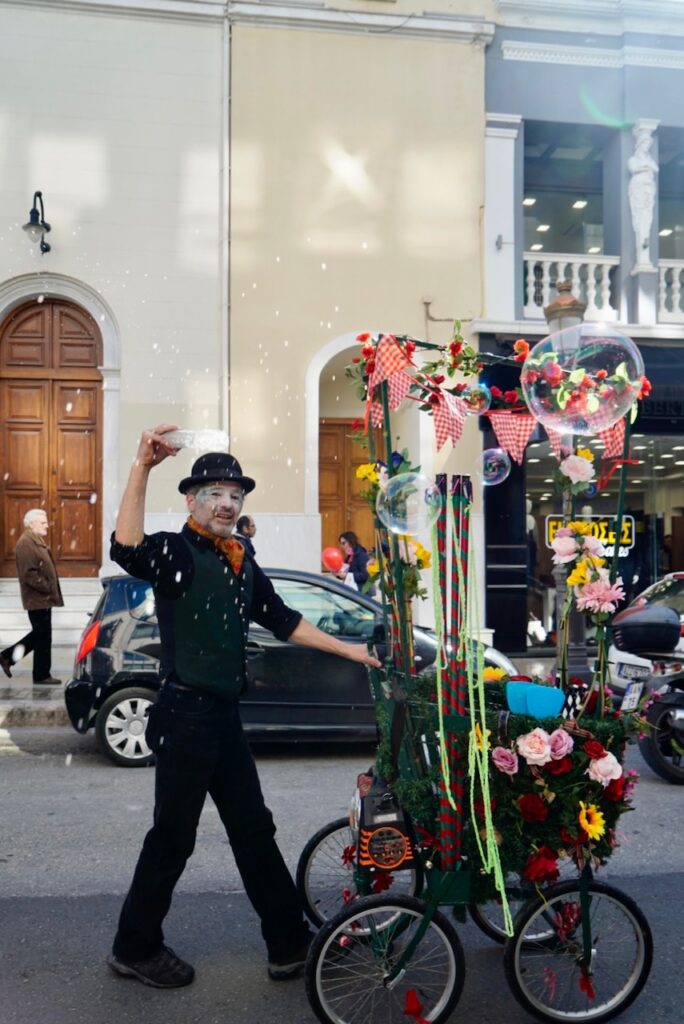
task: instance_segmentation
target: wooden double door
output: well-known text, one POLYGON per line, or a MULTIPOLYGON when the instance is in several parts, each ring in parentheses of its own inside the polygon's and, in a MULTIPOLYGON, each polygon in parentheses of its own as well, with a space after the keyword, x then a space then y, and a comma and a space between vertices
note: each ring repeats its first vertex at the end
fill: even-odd
POLYGON ((101 562, 101 375, 97 368, 102 362, 102 341, 97 325, 87 312, 68 302, 46 300, 30 302, 12 311, 0 327, 0 465, 3 478, 0 508, 0 576, 16 576, 14 553, 16 542, 23 530, 23 516, 30 508, 45 508, 50 525, 48 540, 60 576, 96 576, 101 562))
POLYGON ((327 419, 320 421, 319 432, 319 509, 321 517, 323 547, 339 547, 339 537, 342 532, 353 531, 366 549, 370 550, 374 547, 373 516, 368 506, 360 496, 361 491, 368 489, 368 483, 357 478, 356 471, 359 465, 369 462, 369 452, 352 438, 352 419, 327 419))

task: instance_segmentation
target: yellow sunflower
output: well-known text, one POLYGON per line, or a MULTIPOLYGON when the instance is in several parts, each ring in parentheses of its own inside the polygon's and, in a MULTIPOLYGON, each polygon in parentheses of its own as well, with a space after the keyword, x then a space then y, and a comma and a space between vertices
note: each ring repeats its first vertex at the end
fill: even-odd
POLYGON ((603 815, 594 804, 586 805, 580 801, 580 812, 578 817, 579 823, 592 841, 598 839, 605 833, 605 820, 603 815))
POLYGON ((504 669, 492 666, 486 666, 483 671, 482 677, 485 682, 498 682, 507 674, 504 669))
POLYGON ((590 582, 591 578, 591 566, 587 557, 578 563, 568 577, 567 582, 567 586, 582 586, 590 582))
POLYGON ((379 472, 374 464, 368 463, 370 464, 362 464, 357 467, 356 473, 356 477, 361 480, 367 480, 372 483, 377 483, 379 479, 379 472))

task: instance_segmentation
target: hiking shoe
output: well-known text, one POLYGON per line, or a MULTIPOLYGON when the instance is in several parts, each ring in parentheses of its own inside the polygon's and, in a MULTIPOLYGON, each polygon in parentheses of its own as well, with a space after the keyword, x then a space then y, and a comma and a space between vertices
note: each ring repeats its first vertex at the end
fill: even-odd
POLYGON ((154 956, 146 960, 136 961, 125 960, 113 954, 107 958, 107 962, 114 972, 122 975, 136 978, 145 984, 153 987, 166 989, 186 986, 193 981, 195 972, 192 966, 178 957, 169 947, 163 946, 161 950, 154 956))
POLYGON ((271 980, 280 981, 296 978, 301 974, 305 964, 309 948, 314 935, 309 934, 296 950, 282 956, 269 956, 268 967, 268 975, 271 980))

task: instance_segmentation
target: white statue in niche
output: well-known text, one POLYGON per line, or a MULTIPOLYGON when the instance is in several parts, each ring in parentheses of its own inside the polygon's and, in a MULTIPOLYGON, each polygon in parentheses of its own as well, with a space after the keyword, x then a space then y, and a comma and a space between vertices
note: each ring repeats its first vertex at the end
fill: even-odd
POLYGON ((636 244, 636 262, 632 273, 643 271, 655 271, 650 255, 650 235, 657 192, 656 178, 659 168, 650 153, 653 137, 654 126, 650 124, 638 123, 633 126, 635 149, 627 164, 630 175, 628 192, 632 221, 636 244))

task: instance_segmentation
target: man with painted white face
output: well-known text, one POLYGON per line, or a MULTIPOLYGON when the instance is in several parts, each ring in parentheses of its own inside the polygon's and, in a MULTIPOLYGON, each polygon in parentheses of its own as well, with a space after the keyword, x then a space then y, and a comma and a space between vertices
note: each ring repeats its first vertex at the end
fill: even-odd
POLYGON ((363 647, 343 643, 321 632, 282 602, 268 579, 233 534, 246 495, 256 487, 231 454, 211 452, 198 458, 178 488, 185 497, 189 516, 180 533, 144 534, 144 508, 148 477, 153 468, 177 450, 163 436, 176 427, 165 424, 143 433, 122 501, 112 543, 112 556, 125 570, 150 582, 154 588, 162 649, 160 671, 163 681, 158 700, 150 712, 146 740, 156 756, 154 824, 144 841, 129 893, 123 906, 109 964, 113 970, 159 988, 177 988, 191 983, 195 970, 164 944, 162 922, 170 907, 173 890, 194 848, 198 822, 207 793, 213 798, 228 836, 248 896, 259 916, 268 956, 268 976, 283 981, 301 973, 310 939, 295 886, 277 846, 272 815, 264 803, 257 772, 241 726, 237 701, 246 684, 245 651, 250 617, 279 637, 373 666, 380 665, 363 647))
POLYGON ((22 603, 29 616, 32 630, 20 640, 0 653, 0 666, 7 677, 11 677, 13 665, 27 654, 33 652, 33 684, 61 685, 61 680, 51 675, 52 639, 51 610, 64 605, 56 567, 46 540, 49 530, 47 514, 43 508, 33 508, 24 515, 23 524, 25 529, 16 546, 15 555, 22 603))

